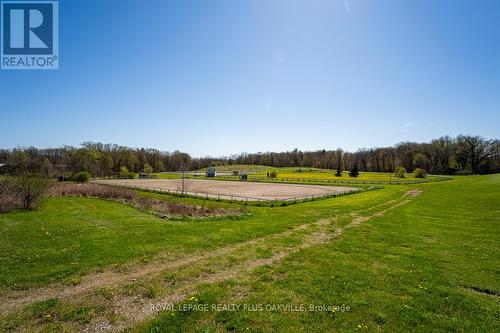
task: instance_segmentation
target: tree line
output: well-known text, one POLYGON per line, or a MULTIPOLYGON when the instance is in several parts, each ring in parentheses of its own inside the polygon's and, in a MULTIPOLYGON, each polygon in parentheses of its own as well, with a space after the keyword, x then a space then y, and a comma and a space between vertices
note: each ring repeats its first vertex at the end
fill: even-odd
POLYGON ((402 142, 392 147, 363 149, 353 152, 348 152, 341 149, 331 150, 305 151, 296 150, 286 152, 244 153, 227 157, 216 158, 212 157, 193 158, 189 154, 177 151, 167 152, 155 149, 133 148, 110 144, 87 142, 78 147, 66 146, 55 148, 40 149, 35 147, 6 149, 0 149, 0 173, 16 175, 23 174, 36 174, 52 177, 68 178, 74 174, 83 171, 89 172, 93 177, 108 177, 117 176, 125 168, 131 172, 139 173, 145 170, 156 172, 188 170, 197 170, 208 166, 227 165, 264 165, 274 167, 294 167, 350 170, 355 166, 361 171, 384 172, 393 172, 399 167, 403 167, 410 172, 417 168, 423 169, 432 174, 475 174, 500 172, 500 141, 469 135, 460 135, 455 138, 445 136, 427 143, 402 142))
POLYGON ((393 172, 399 167, 403 167, 410 172, 417 168, 423 169, 432 174, 443 174, 447 175, 460 174, 500 173, 500 140, 489 140, 479 136, 465 135, 460 135, 455 138, 445 136, 427 143, 402 142, 392 147, 360 149, 356 152, 346 152, 341 149, 333 150, 322 150, 311 152, 304 152, 297 150, 279 153, 271 153, 243 154, 227 160, 228 164, 267 165, 277 167, 302 167, 350 170, 355 166, 361 171, 382 172, 393 172))

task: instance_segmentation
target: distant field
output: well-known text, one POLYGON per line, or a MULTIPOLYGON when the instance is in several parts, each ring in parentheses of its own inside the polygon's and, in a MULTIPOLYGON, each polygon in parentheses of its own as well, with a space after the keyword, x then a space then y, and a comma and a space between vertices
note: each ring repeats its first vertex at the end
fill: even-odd
MULTIPOLYGON (((336 171, 306 172, 283 172, 278 169, 277 179, 315 179, 338 180, 361 181, 386 181, 409 180, 413 180, 418 179, 413 177, 413 174, 410 173, 405 176, 405 178, 397 178, 394 174, 390 173, 361 172, 358 177, 350 177, 348 172, 343 172, 341 177, 338 177, 335 175, 336 171)), ((435 178, 435 176, 429 176, 426 178, 435 178)))
MULTIPOLYGON (((291 183, 295 182, 300 183, 309 181, 326 185, 337 182, 340 184, 358 183, 389 184, 424 182, 450 179, 450 177, 432 175, 428 175, 424 178, 415 178, 412 173, 407 173, 404 178, 398 178, 392 173, 366 172, 360 172, 359 177, 350 177, 348 171, 344 171, 340 177, 335 176, 337 170, 331 170, 312 168, 307 168, 287 167, 277 168, 264 166, 230 165, 215 167, 219 173, 217 178, 231 180, 236 180, 239 176, 231 176, 232 171, 245 172, 249 172, 249 180, 260 181, 279 181, 291 183), (273 179, 267 178, 267 173, 272 171, 277 171, 277 178, 273 179)), ((184 174, 188 178, 204 178, 213 180, 213 178, 207 178, 203 175, 206 169, 202 169, 197 171, 184 174)), ((180 178, 180 173, 160 173, 154 175, 158 178, 163 179, 176 179, 180 178)))
POLYGON ((182 176, 181 175, 180 173, 154 173, 152 174, 155 178, 160 179, 178 179, 182 176))
MULTIPOLYGON (((268 170, 273 170, 273 168, 268 166, 256 165, 223 165, 221 166, 216 166, 215 168, 217 172, 231 172, 235 171, 242 172, 262 172, 268 170)), ((207 168, 205 168, 198 170, 201 172, 205 172, 207 168)))
MULTIPOLYGON (((253 165, 224 165, 222 166, 216 166, 215 168, 219 175, 230 176, 234 171, 238 171, 238 173, 260 173, 264 174, 268 171, 273 170, 273 168, 267 166, 253 165)), ((177 179, 181 177, 182 172, 164 172, 162 173, 153 173, 154 177, 161 179, 177 179)), ((184 173, 185 177, 191 178, 194 177, 199 177, 203 178, 207 169, 207 168, 197 170, 193 171, 188 171, 184 173)))
MULTIPOLYGON (((398 178, 392 173, 360 172, 359 177, 350 177, 348 172, 344 171, 340 177, 335 176, 336 170, 329 170, 309 168, 274 168, 270 170, 277 172, 277 178, 273 179, 267 178, 267 173, 270 171, 261 172, 249 175, 249 180, 264 181, 300 182, 310 182, 321 183, 325 185, 333 183, 346 184, 352 183, 353 184, 357 183, 390 184, 411 183, 418 182, 424 182, 450 179, 450 177, 428 175, 424 178, 415 178, 412 173, 407 173, 404 178, 398 178)), ((229 179, 232 177, 225 177, 229 179)))

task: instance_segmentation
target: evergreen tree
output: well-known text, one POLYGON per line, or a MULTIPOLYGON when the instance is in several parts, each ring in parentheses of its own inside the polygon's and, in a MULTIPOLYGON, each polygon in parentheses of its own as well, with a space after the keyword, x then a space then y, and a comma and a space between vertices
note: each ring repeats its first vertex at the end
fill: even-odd
POLYGON ((357 177, 359 174, 359 172, 357 164, 355 163, 352 168, 350 172, 350 177, 357 177))
POLYGON ((340 161, 339 161, 335 176, 340 177, 342 176, 342 170, 340 161))

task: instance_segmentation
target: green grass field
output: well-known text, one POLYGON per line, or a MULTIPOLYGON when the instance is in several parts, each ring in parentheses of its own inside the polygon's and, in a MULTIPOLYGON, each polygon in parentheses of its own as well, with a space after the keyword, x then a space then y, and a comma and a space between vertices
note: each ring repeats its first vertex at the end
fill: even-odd
MULTIPOLYGON (((361 172, 359 176, 354 178, 349 176, 349 172, 343 172, 342 176, 338 177, 335 175, 335 171, 311 172, 283 172, 279 171, 277 179, 323 179, 330 180, 373 181, 394 181, 398 179, 393 175, 395 174, 387 173, 365 172, 361 172)), ((412 173, 408 173, 404 179, 407 180, 415 180, 412 173)), ((434 176, 429 176, 429 178, 434 178, 434 176)))
MULTIPOLYGON (((234 171, 251 173, 255 178, 266 177, 267 172, 274 171, 278 172, 278 179, 327 179, 350 180, 358 180, 365 181, 367 180, 382 181, 396 180, 394 174, 390 173, 365 172, 361 172, 359 176, 355 178, 349 177, 349 172, 345 171, 343 172, 341 177, 335 176, 336 170, 330 170, 314 168, 282 167, 277 168, 273 167, 256 165, 224 165, 215 167, 218 172, 232 172, 234 171)), ((405 179, 415 179, 412 173, 407 173, 405 179)), ((208 168, 205 168, 197 171, 204 172, 208 168)), ((164 175, 168 176, 168 174, 158 174, 160 175, 164 175)))
MULTIPOLYGON (((21 331, 68 332, 97 329, 101 325, 115 331, 148 332, 310 332, 411 331, 496 332, 500 330, 500 175, 456 177, 451 181, 399 186, 385 186, 382 190, 282 207, 247 207, 244 216, 197 219, 164 220, 119 203, 95 199, 69 198, 47 198, 37 211, 0 214, 0 331, 21 331), (162 311, 148 311, 154 304, 173 305, 162 311), (212 307, 231 304, 240 307, 239 311, 212 307)), ((145 193, 166 200, 224 207, 233 207, 228 203, 145 193)))
MULTIPOLYGON (((273 170, 273 168, 268 166, 258 165, 222 165, 220 166, 216 166, 215 168, 217 172, 231 172, 235 171, 242 172, 263 172, 271 170, 273 170)), ((204 168, 197 171, 204 172, 208 169, 204 168)))
MULTIPOLYGON (((264 166, 230 165, 216 167, 217 171, 228 173, 234 171, 249 173, 249 180, 254 181, 267 181, 293 183, 298 183, 311 182, 324 185, 337 184, 354 184, 358 183, 365 184, 409 184, 419 182, 426 182, 452 179, 451 177, 431 175, 427 175, 425 179, 419 178, 415 178, 412 173, 407 173, 404 178, 397 178, 393 173, 371 172, 360 172, 359 177, 350 177, 348 171, 343 171, 341 176, 336 176, 336 170, 331 170, 312 168, 304 168, 288 167, 276 168, 264 166), (277 171, 277 177, 273 179, 267 178, 267 173, 272 171, 277 171)), ((181 177, 180 173, 155 173, 154 176, 160 179, 177 179, 181 177)), ((239 176, 223 175, 225 176, 218 176, 217 179, 226 180, 239 180, 239 176)), ((204 176, 187 174, 184 176, 188 178, 213 179, 204 176)), ((203 173, 206 169, 197 170, 203 173)))

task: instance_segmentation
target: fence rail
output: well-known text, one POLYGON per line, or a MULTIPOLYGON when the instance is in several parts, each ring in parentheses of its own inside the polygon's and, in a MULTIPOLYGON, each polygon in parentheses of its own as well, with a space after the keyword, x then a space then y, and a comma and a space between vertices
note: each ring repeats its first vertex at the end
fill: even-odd
POLYGON ((327 194, 280 198, 268 199, 256 197, 221 194, 214 194, 168 189, 161 188, 134 186, 123 186, 129 188, 142 190, 150 192, 166 194, 177 196, 197 198, 198 199, 214 200, 235 203, 241 203, 246 205, 269 206, 273 207, 276 206, 281 206, 323 199, 339 197, 372 190, 382 189, 384 186, 373 186, 367 189, 357 189, 327 194))
MULTIPOLYGON (((377 180, 362 180, 358 181, 346 180, 324 179, 300 178, 279 178, 275 179, 269 178, 252 178, 247 181, 261 182, 282 183, 322 183, 347 185, 351 186, 360 185, 408 185, 425 183, 436 182, 451 180, 451 177, 437 177, 433 178, 414 180, 383 181, 377 180)), ((227 178, 225 180, 233 180, 227 178)))

